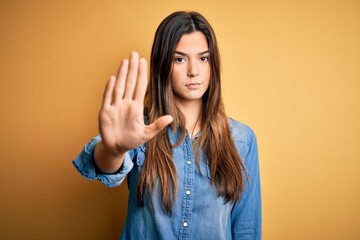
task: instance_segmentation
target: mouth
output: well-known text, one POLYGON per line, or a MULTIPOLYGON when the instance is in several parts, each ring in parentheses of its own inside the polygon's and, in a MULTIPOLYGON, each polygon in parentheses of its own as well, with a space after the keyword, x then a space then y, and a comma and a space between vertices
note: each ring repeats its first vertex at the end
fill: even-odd
POLYGON ((189 90, 196 90, 200 88, 202 84, 203 83, 194 82, 192 82, 185 85, 189 90))
POLYGON ((189 83, 184 86, 188 87, 193 86, 198 86, 202 84, 203 83, 194 82, 193 83, 189 83))

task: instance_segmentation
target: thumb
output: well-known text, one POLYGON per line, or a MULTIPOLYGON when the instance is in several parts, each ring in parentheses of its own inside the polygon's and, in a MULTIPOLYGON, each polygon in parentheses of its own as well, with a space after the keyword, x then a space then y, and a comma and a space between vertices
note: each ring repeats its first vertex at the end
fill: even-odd
POLYGON ((174 118, 170 115, 164 115, 156 120, 151 124, 147 126, 146 127, 145 136, 145 140, 147 141, 151 139, 162 130, 170 124, 172 123, 173 119, 174 118))

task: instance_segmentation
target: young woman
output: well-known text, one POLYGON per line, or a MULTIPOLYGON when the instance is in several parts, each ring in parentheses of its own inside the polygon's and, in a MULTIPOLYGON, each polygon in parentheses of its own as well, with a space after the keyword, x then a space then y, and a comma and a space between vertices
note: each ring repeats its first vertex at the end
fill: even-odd
POLYGON ((259 169, 256 137, 249 127, 226 116, 221 94, 219 51, 215 35, 211 26, 201 14, 194 12, 175 12, 163 20, 156 32, 151 54, 150 71, 150 80, 147 86, 147 62, 135 52, 131 53, 130 58, 122 61, 117 77, 110 77, 104 93, 103 103, 99 115, 100 134, 88 143, 73 163, 80 173, 89 179, 102 181, 106 186, 113 187, 118 186, 127 175, 129 191, 128 216, 120 239, 261 239, 261 202, 259 169))

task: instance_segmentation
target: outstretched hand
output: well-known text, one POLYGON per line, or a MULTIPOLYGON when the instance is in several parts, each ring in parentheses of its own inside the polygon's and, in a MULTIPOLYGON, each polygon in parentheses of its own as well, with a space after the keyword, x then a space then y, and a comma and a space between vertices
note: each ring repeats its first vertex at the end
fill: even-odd
POLYGON ((147 80, 147 61, 143 58, 139 59, 138 53, 132 52, 129 59, 123 60, 120 66, 117 77, 111 76, 106 86, 103 97, 103 101, 99 116, 99 126, 104 148, 110 153, 114 155, 120 155, 131 149, 135 148, 151 139, 159 132, 172 122, 173 118, 169 115, 162 116, 151 124, 147 125, 144 124, 143 105, 146 90, 147 80))

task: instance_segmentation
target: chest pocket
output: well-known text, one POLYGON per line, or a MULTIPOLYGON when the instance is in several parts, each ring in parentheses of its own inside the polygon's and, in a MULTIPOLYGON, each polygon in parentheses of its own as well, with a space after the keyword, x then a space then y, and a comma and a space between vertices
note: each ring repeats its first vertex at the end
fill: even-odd
POLYGON ((134 160, 134 164, 136 164, 138 166, 142 167, 144 163, 145 159, 146 147, 145 145, 141 145, 140 147, 139 145, 138 151, 135 157, 137 158, 135 159, 134 160))
MULTIPOLYGON (((241 160, 244 164, 244 156, 248 148, 248 143, 246 141, 240 140, 235 140, 234 142, 237 150, 240 156, 241 160)), ((210 180, 212 178, 211 173, 210 165, 208 160, 207 159, 205 164, 207 176, 210 180)))
POLYGON ((206 173, 208 178, 211 179, 211 172, 210 165, 207 159, 205 165, 206 169, 206 173))
POLYGON ((245 162, 245 158, 244 160, 245 155, 248 150, 249 146, 248 147, 248 142, 243 140, 235 140, 234 142, 237 150, 243 163, 245 162))
POLYGON ((145 158, 146 146, 144 145, 142 145, 133 150, 135 151, 135 153, 132 158, 132 163, 133 161, 134 166, 131 171, 130 174, 127 175, 127 181, 130 193, 135 193, 136 191, 138 177, 141 170, 144 164, 145 158))

